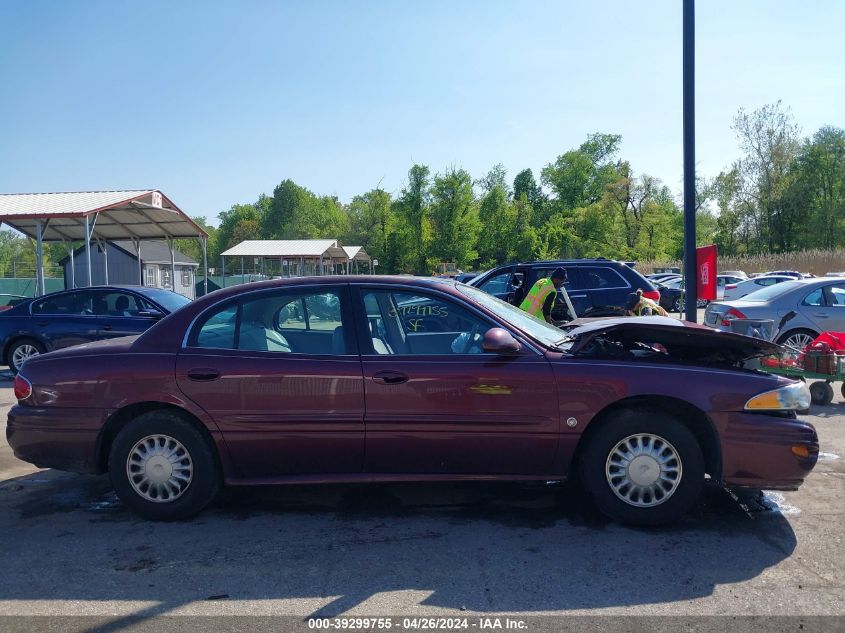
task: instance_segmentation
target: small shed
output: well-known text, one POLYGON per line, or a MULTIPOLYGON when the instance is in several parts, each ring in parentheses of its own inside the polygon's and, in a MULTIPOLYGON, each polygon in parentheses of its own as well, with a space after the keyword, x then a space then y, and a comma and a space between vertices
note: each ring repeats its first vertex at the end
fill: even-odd
MULTIPOLYGON (((196 271, 200 264, 175 248, 172 257, 176 267, 174 278, 169 246, 163 241, 150 240, 144 242, 141 251, 140 268, 143 272, 143 286, 172 290, 191 299, 195 298, 196 271)), ((92 280, 94 284, 123 284, 134 285, 138 284, 139 257, 135 242, 127 240, 98 242, 91 252, 92 280)), ((65 288, 75 287, 82 280, 87 278, 87 260, 84 256, 84 246, 74 250, 74 257, 68 256, 59 262, 64 270, 65 288)))

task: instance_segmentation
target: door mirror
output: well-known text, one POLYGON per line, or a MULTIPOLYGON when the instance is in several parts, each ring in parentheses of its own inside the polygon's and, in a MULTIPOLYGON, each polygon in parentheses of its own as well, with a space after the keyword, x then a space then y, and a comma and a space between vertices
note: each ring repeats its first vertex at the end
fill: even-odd
POLYGON ((482 344, 482 348, 485 352, 506 355, 518 354, 521 349, 521 345, 507 330, 500 328, 491 328, 485 333, 482 344))
POLYGON ((153 309, 148 309, 137 312, 137 316, 142 317, 158 320, 162 319, 165 315, 161 312, 157 310, 153 309))
POLYGON ((513 289, 517 289, 523 286, 524 280, 524 273, 514 273, 511 279, 510 284, 513 289))

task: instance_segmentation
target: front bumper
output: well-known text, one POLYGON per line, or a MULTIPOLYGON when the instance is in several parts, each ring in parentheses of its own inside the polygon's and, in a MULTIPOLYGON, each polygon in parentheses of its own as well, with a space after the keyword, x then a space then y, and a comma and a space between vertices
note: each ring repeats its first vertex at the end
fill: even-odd
POLYGON ((722 459, 722 479, 727 485, 776 490, 796 490, 815 466, 818 458, 819 444, 817 433, 812 425, 799 419, 793 419, 755 413, 724 413, 713 416, 721 435, 722 459), (806 457, 795 454, 794 447, 804 447, 806 451, 796 448, 799 453, 806 452, 806 457))
POLYGON ((6 439, 17 458, 40 467, 83 473, 95 473, 100 471, 96 454, 97 441, 103 418, 103 412, 95 409, 49 408, 32 407, 16 405, 9 411, 6 432, 6 439))

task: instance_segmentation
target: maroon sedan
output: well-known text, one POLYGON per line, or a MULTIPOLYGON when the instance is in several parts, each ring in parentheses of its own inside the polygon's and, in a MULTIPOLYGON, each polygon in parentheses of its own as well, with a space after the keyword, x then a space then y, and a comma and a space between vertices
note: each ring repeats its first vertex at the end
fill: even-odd
POLYGON ((196 514, 213 500, 221 485, 334 482, 446 480, 560 480, 577 476, 600 510, 616 520, 634 524, 657 524, 675 519, 694 504, 707 478, 729 485, 794 491, 814 466, 819 448, 815 429, 795 416, 810 405, 804 385, 752 369, 753 359, 778 349, 770 343, 659 318, 601 320, 563 332, 477 289, 447 280, 392 277, 326 277, 256 283, 217 291, 173 313, 140 336, 96 342, 29 359, 14 383, 18 403, 9 413, 7 439, 18 457, 39 466, 89 473, 107 472, 124 503, 149 519, 178 519, 196 514))

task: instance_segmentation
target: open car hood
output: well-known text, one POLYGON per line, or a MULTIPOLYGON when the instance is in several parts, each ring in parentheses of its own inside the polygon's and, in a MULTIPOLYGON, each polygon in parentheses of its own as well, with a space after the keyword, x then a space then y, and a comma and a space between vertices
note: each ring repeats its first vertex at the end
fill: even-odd
POLYGON ((568 352, 574 355, 583 354, 596 349, 596 343, 600 340, 629 349, 655 347, 663 348, 670 359, 680 361, 713 364, 734 364, 755 358, 773 355, 783 351, 782 347, 770 341, 714 330, 698 324, 694 324, 667 317, 627 317, 623 318, 597 319, 575 321, 570 324, 569 336, 575 338, 568 352))

